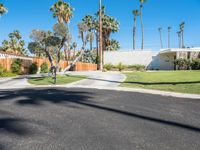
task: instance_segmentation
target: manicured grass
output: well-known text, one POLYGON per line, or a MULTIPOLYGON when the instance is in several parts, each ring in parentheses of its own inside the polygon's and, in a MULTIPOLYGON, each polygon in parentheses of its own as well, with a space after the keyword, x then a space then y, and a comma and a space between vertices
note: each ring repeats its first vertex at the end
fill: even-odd
MULTIPOLYGON (((58 85, 62 85, 67 84, 81 80, 87 78, 84 76, 73 76, 65 75, 63 76, 57 76, 57 82, 56 84, 58 85)), ((53 85, 54 83, 54 81, 52 77, 37 77, 35 78, 31 78, 27 81, 31 84, 38 85, 53 85)))
POLYGON ((1 73, 0 77, 13 77, 17 76, 17 74, 9 72, 7 72, 2 74, 1 73))
POLYGON ((127 78, 126 80, 121 86, 125 87, 136 88, 154 89, 157 90, 169 91, 183 93, 200 94, 200 71, 164 71, 160 72, 140 72, 126 73, 127 78))

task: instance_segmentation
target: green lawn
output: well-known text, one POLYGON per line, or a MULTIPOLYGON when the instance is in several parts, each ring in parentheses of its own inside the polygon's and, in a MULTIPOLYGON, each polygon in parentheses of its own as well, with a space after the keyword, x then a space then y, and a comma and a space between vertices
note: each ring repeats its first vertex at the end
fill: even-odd
POLYGON ((0 75, 0 79, 2 77, 13 77, 17 76, 17 74, 9 72, 5 72, 7 73, 3 73, 0 75))
POLYGON ((125 87, 136 88, 154 89, 157 90, 169 91, 183 93, 200 94, 200 71, 164 71, 160 72, 140 72, 126 73, 127 78, 126 80, 121 86, 125 87))
MULTIPOLYGON (((62 85, 67 84, 81 80, 85 79, 87 77, 83 76, 73 76, 66 75, 62 76, 57 76, 57 85, 62 85)), ((28 81, 30 84, 39 85, 53 85, 54 81, 52 77, 35 77, 37 78, 32 78, 28 79, 28 81)))

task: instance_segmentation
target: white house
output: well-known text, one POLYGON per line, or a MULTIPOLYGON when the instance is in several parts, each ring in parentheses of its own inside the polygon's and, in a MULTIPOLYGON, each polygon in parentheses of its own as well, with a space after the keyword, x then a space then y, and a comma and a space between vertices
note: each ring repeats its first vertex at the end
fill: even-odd
POLYGON ((148 69, 153 70, 158 70, 156 69, 163 70, 172 70, 176 69, 176 67, 174 63, 175 60, 179 58, 193 59, 194 58, 200 58, 200 48, 185 48, 183 49, 163 49, 159 51, 144 50, 128 51, 108 51, 104 52, 104 64, 111 64, 116 65, 120 63, 124 64, 125 65, 137 65, 135 64, 145 65, 148 69))

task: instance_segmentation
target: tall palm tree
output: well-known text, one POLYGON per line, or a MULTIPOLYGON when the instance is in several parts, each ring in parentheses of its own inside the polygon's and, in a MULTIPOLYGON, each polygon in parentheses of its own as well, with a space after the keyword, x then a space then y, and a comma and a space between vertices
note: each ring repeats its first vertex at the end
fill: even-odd
POLYGON ((141 22, 142 34, 142 44, 141 48, 143 51, 144 47, 144 30, 143 17, 143 4, 148 0, 139 0, 140 2, 140 18, 141 22))
POLYGON ((162 36, 162 28, 160 28, 162 27, 158 28, 159 34, 160 35, 160 39, 161 49, 163 49, 163 45, 162 36))
POLYGON ((58 0, 50 9, 51 12, 53 12, 53 16, 54 18, 58 18, 58 22, 61 23, 65 23, 69 24, 70 20, 73 16, 73 12, 74 10, 70 5, 70 4, 65 2, 62 0, 58 0))
POLYGON ((185 22, 182 22, 180 25, 181 36, 182 40, 182 45, 181 45, 183 49, 185 47, 184 42, 184 34, 185 22))
MULTIPOLYGON (((70 6, 70 4, 65 2, 62 0, 58 0, 56 3, 51 6, 50 11, 53 12, 53 16, 54 18, 58 18, 58 23, 66 23, 68 28, 68 33, 70 34, 69 28, 69 24, 72 17, 73 17, 73 13, 74 9, 70 6)), ((67 47, 65 44, 66 49, 64 51, 66 60, 68 58, 66 57, 70 54, 68 54, 67 55, 67 50, 68 52, 69 53, 70 49, 70 42, 71 42, 68 37, 67 42, 67 47)))
POLYGON ((137 49, 136 48, 136 28, 137 22, 137 18, 140 14, 139 10, 134 10, 133 13, 134 17, 134 21, 133 34, 133 50, 137 49))
POLYGON ((1 16, 8 12, 7 8, 1 3, 0 4, 0 16, 1 16))
POLYGON ((182 42, 181 37, 181 31, 179 31, 177 32, 178 38, 178 43, 180 49, 182 44, 181 40, 182 42))
POLYGON ((168 27, 168 48, 172 47, 170 45, 170 35, 172 27, 168 27))

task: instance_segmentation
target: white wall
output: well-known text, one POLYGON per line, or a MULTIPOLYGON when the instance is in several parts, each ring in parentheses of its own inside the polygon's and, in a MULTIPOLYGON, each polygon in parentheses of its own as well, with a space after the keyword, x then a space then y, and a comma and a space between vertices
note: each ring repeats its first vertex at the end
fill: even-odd
POLYGON ((116 65, 120 63, 120 62, 125 65, 133 65, 137 64, 144 65, 150 69, 153 67, 152 64, 153 60, 158 54, 158 52, 148 51, 143 51, 139 50, 141 51, 120 51, 104 52, 104 64, 108 64, 110 63, 114 65, 116 65))

